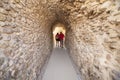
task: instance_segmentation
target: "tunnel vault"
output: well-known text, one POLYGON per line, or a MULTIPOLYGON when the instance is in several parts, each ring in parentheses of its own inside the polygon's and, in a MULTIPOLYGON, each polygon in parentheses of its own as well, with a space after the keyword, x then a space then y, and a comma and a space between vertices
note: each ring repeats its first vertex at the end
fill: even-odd
POLYGON ((0 3, 0 80, 37 80, 38 75, 42 75, 41 71, 46 61, 51 54, 52 48, 52 27, 55 22, 58 21, 66 26, 66 46, 68 50, 71 57, 78 68, 80 73, 84 80, 120 80, 120 59, 119 61, 120 55, 120 4, 120 0, 48 0, 1 0, 0 3))

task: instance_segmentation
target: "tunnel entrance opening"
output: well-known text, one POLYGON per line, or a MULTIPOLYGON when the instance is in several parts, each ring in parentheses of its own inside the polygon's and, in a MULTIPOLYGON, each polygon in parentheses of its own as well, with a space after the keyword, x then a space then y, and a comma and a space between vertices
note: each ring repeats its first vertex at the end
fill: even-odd
MULTIPOLYGON (((55 38, 56 34, 62 32, 64 35, 65 37, 66 31, 65 25, 59 22, 58 22, 54 24, 52 29, 53 35, 53 47, 55 48, 56 47, 60 47, 60 40, 58 43, 55 38)), ((63 46, 65 49, 65 38, 64 36, 63 42, 63 46)))

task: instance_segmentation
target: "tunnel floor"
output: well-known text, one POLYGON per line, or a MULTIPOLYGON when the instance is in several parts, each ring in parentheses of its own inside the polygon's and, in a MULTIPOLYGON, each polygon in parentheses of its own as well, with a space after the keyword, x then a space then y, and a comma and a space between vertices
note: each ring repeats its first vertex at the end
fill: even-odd
POLYGON ((44 74, 43 77, 43 79, 41 80, 81 80, 77 74, 73 66, 72 61, 71 61, 69 56, 68 55, 67 51, 64 49, 58 48, 56 48, 54 49, 49 61, 44 74))

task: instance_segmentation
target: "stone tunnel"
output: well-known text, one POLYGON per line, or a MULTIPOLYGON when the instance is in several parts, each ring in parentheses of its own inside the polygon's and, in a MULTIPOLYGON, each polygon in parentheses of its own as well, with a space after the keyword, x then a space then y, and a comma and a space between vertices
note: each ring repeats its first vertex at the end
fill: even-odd
POLYGON ((53 28, 56 23, 60 23, 64 25, 66 30, 66 35, 65 46, 78 69, 82 76, 83 80, 120 80, 120 0, 0 0, 0 80, 37 80, 38 76, 41 75, 42 69, 46 61, 50 56, 53 49, 53 28))

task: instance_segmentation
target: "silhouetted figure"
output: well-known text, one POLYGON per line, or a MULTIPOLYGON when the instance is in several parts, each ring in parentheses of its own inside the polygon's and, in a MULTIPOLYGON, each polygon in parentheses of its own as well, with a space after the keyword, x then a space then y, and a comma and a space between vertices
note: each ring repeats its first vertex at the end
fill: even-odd
POLYGON ((55 37, 56 41, 56 47, 59 47, 59 43, 60 39, 59 37, 59 33, 57 33, 55 37))
POLYGON ((64 48, 63 47, 63 43, 64 35, 61 31, 59 35, 60 41, 60 47, 64 48))

